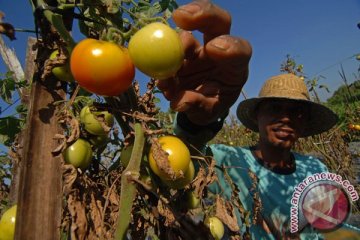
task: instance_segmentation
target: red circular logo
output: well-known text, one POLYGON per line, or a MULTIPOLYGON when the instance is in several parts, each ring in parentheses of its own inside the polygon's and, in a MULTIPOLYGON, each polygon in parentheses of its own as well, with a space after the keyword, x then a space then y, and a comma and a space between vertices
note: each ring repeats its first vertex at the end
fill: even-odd
POLYGON ((339 226, 345 221, 350 212, 350 204, 349 199, 347 195, 339 185, 330 182, 326 182, 310 186, 303 198, 301 206, 303 214, 308 223, 309 223, 315 228, 322 230, 331 230, 339 226))

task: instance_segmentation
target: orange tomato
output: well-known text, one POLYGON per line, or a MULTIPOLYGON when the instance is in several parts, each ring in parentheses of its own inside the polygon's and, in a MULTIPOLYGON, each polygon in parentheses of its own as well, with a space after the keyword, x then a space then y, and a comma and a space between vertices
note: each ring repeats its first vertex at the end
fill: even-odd
POLYGON ((360 130, 360 125, 358 124, 349 124, 349 129, 356 130, 360 130))
POLYGON ((127 90, 130 86, 135 75, 135 68, 129 56, 127 49, 111 42, 97 40, 88 38, 83 40, 76 45, 71 54, 70 63, 71 73, 80 86, 88 91, 99 95, 108 96, 116 96, 127 90))

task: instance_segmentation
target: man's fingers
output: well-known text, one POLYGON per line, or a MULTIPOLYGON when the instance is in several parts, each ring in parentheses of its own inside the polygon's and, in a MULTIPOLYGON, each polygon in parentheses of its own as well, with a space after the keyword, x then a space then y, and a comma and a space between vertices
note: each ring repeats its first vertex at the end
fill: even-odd
POLYGON ((229 13, 224 10, 213 4, 208 0, 196 0, 191 3, 180 7, 173 12, 173 18, 177 26, 183 29, 188 31, 197 30, 201 31, 204 35, 204 41, 206 42, 215 37, 218 36, 230 33, 231 21, 231 17, 229 13))
POLYGON ((208 83, 199 86, 193 90, 187 90, 176 93, 174 93, 170 102, 170 105, 173 110, 180 112, 186 112, 187 115, 192 122, 201 125, 205 125, 215 120, 219 116, 221 115, 235 102, 239 95, 240 91, 239 89, 229 86, 224 86, 220 88, 219 83, 215 82, 206 82, 208 83))
POLYGON ((252 49, 250 44, 246 40, 228 35, 223 35, 213 39, 206 44, 204 48, 207 56, 216 62, 221 61, 221 62, 226 61, 232 62, 235 61, 239 62, 241 64, 248 64, 252 54, 252 49))
POLYGON ((197 49, 201 47, 201 45, 192 34, 191 32, 187 31, 181 31, 179 35, 183 46, 184 50, 185 59, 193 59, 197 57, 197 53, 196 55, 197 49))

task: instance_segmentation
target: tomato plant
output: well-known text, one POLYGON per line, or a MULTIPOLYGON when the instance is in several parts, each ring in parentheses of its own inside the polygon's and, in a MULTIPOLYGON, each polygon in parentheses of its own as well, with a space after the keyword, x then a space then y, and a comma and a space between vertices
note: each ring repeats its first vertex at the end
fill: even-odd
MULTIPOLYGON (((58 66, 53 68, 52 71, 53 75, 57 78, 62 81, 73 82, 74 80, 74 79, 71 73, 69 62, 68 61, 62 66, 58 66)), ((55 51, 54 50, 50 56, 50 59, 54 59, 58 56, 59 52, 60 51, 56 50, 55 51)))
POLYGON ((77 44, 71 53, 70 64, 71 71, 78 84, 85 89, 96 94, 106 96, 116 96, 127 90, 131 84, 135 74, 135 68, 129 56, 127 49, 111 42, 98 40, 87 38, 77 44))
POLYGON ((95 112, 91 112, 89 106, 86 106, 81 110, 80 115, 80 122, 84 125, 84 129, 90 133, 94 135, 106 135, 107 133, 104 129, 97 117, 101 116, 104 118, 104 122, 107 126, 112 127, 114 123, 114 118, 112 114, 111 114, 107 111, 95 112))
POLYGON ((63 152, 65 162, 71 164, 76 167, 83 169, 86 169, 90 165, 93 153, 91 147, 90 143, 83 139, 79 139, 76 141, 71 145, 67 148, 65 149, 64 154, 63 152))
MULTIPOLYGON (((190 154, 189 150, 185 144, 178 138, 174 136, 163 136, 159 138, 159 142, 161 146, 162 150, 164 150, 167 154, 168 161, 170 166, 175 173, 175 179, 177 179, 181 176, 181 172, 184 173, 188 170, 191 159, 190 158, 190 154)), ((169 175, 169 173, 165 172, 159 168, 154 157, 153 150, 154 152, 154 146, 151 146, 148 157, 150 166, 153 172, 163 180, 172 180, 172 176, 169 175)))
POLYGON ((190 159, 190 163, 189 166, 187 170, 184 174, 184 176, 174 180, 163 180, 164 184, 174 189, 182 189, 186 187, 187 185, 191 183, 191 182, 194 178, 195 174, 195 170, 193 162, 190 159))
POLYGON ((220 220, 220 219, 214 216, 213 216, 205 219, 204 223, 209 227, 211 233, 215 240, 221 240, 224 235, 224 225, 220 220))
POLYGON ((129 54, 135 65, 142 72, 153 78, 162 79, 170 77, 176 74, 183 62, 184 52, 182 44, 177 32, 167 25, 159 22, 155 22, 147 25, 133 35, 129 42, 129 54))
POLYGON ((14 239, 15 229, 16 217, 17 205, 14 205, 6 211, 5 211, 0 220, 0 240, 12 240, 14 239))

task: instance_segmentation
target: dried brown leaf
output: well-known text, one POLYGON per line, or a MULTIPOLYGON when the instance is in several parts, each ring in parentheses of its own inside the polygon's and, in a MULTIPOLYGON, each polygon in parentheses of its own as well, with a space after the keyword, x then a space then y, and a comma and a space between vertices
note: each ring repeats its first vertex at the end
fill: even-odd
POLYGON ((85 204, 78 199, 78 197, 75 192, 71 194, 70 194, 67 200, 67 204, 71 218, 71 229, 70 227, 71 235, 71 239, 74 240, 83 240, 88 239, 86 234, 88 225, 86 217, 85 204))
POLYGON ((240 229, 237 220, 234 207, 233 207, 229 201, 226 201, 218 195, 217 194, 216 201, 216 211, 215 215, 232 231, 234 232, 238 232, 240 229))
POLYGON ((110 193, 109 196, 109 200, 112 206, 113 205, 118 206, 119 204, 119 195, 115 192, 114 188, 110 193))
POLYGON ((103 232, 102 221, 102 205, 100 200, 95 199, 94 193, 92 193, 91 196, 90 209, 91 219, 93 224, 92 225, 93 229, 95 233, 98 238, 102 236, 103 232))
POLYGON ((68 195, 71 191, 73 187, 73 185, 77 177, 77 171, 75 167, 73 165, 69 164, 66 164, 62 166, 63 176, 63 193, 66 195, 68 195))
POLYGON ((99 122, 101 126, 104 130, 106 134, 110 132, 111 128, 111 127, 107 125, 107 123, 105 119, 105 115, 103 114, 94 114, 95 117, 99 122))
POLYGON ((216 181, 217 177, 215 173, 215 166, 216 164, 215 159, 211 158, 209 166, 208 165, 206 169, 204 166, 200 166, 197 175, 193 181, 192 184, 193 188, 194 186, 194 191, 197 196, 203 196, 203 193, 207 186, 216 181))
POLYGON ((80 125, 77 119, 72 117, 71 117, 68 122, 70 126, 71 130, 71 134, 67 140, 67 143, 70 143, 77 140, 80 136, 80 125))
POLYGON ((159 169, 163 172, 170 176, 171 179, 175 179, 176 178, 176 174, 171 167, 168 159, 168 155, 167 152, 162 149, 158 139, 156 138, 152 138, 152 154, 154 158, 159 169))
POLYGON ((165 221, 164 225, 166 226, 170 226, 174 224, 175 222, 175 217, 173 213, 168 207, 166 204, 164 204, 163 200, 159 200, 158 203, 157 208, 158 212, 161 216, 165 217, 165 221))
POLYGON ((58 156, 66 147, 66 141, 64 138, 63 140, 53 151, 52 149, 52 153, 54 156, 58 156))

